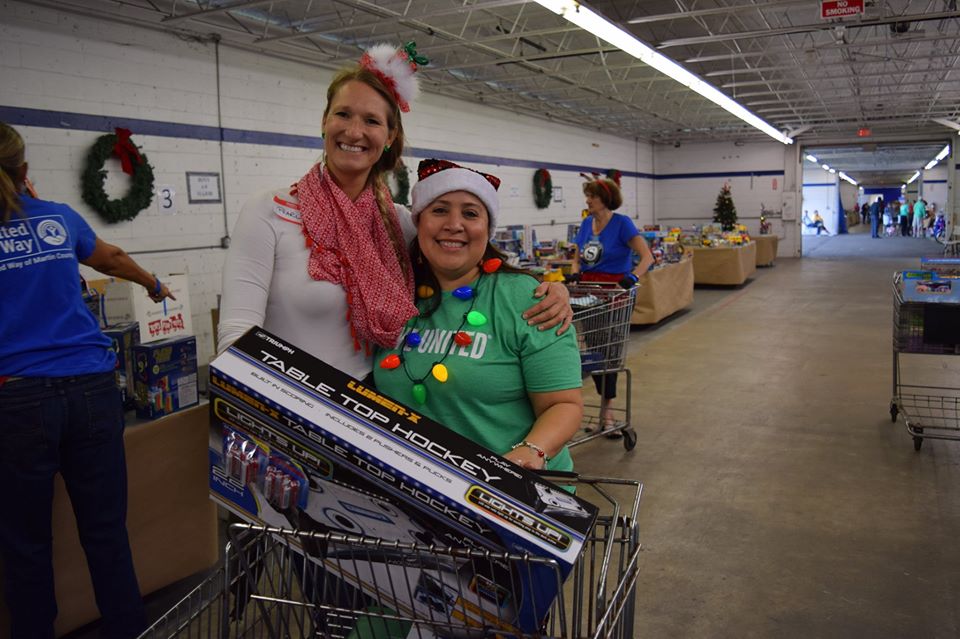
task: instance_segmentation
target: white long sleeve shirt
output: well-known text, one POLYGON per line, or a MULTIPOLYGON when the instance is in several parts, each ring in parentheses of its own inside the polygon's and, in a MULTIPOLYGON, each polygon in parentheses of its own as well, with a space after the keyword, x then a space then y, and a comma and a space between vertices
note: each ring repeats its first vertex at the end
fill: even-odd
MULTIPOLYGON (((309 253, 302 230, 297 201, 287 189, 259 193, 246 203, 235 226, 223 273, 221 309, 218 337, 220 353, 254 325, 260 326, 351 376, 362 379, 372 371, 372 358, 362 350, 356 352, 347 319, 346 293, 339 285, 312 279, 307 272, 309 253)), ((396 206, 406 246, 417 233, 408 211, 404 206, 396 206)))

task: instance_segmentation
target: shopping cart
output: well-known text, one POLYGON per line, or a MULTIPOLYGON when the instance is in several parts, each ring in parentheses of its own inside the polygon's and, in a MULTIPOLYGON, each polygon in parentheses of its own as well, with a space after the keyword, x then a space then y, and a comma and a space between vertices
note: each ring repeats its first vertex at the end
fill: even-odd
POLYGON ((226 557, 219 568, 141 635, 141 639, 200 637, 223 639, 254 637, 284 638, 319 637, 342 639, 517 637, 522 638, 632 638, 640 546, 637 519, 643 485, 636 481, 564 476, 560 481, 577 486, 578 494, 601 506, 601 513, 565 584, 555 561, 533 556, 412 544, 336 534, 288 530, 241 524, 230 526, 226 557), (558 595, 552 602, 532 602, 542 623, 536 633, 511 632, 502 613, 516 604, 518 575, 545 568, 553 576, 558 595), (431 614, 414 613, 400 602, 416 601, 427 604, 431 614), (390 563, 388 573, 364 570, 365 565, 390 563), (476 575, 463 587, 451 570, 476 575), (365 575, 361 588, 357 582, 358 575, 365 575))
POLYGON ((603 423, 600 405, 584 403, 584 429, 586 434, 577 437, 568 444, 572 447, 611 433, 622 433, 624 449, 632 450, 638 440, 631 421, 632 373, 625 365, 629 338, 631 317, 636 300, 637 287, 625 290, 618 285, 599 283, 579 283, 568 285, 581 357, 581 369, 584 377, 589 375, 597 379, 598 395, 602 398, 608 385, 616 384, 614 375, 624 374, 625 392, 619 395, 623 400, 610 408, 616 419, 602 431, 603 423))
POLYGON ((940 385, 940 381, 945 377, 946 365, 942 359, 933 367, 928 357, 925 367, 911 369, 911 376, 926 383, 907 384, 903 382, 904 374, 901 364, 901 354, 934 355, 960 355, 960 304, 905 301, 901 292, 902 276, 897 272, 893 285, 894 308, 893 319, 893 395, 890 406, 891 421, 896 422, 898 414, 902 415, 908 432, 913 438, 915 450, 920 451, 924 438, 954 440, 960 440, 960 388, 940 385))

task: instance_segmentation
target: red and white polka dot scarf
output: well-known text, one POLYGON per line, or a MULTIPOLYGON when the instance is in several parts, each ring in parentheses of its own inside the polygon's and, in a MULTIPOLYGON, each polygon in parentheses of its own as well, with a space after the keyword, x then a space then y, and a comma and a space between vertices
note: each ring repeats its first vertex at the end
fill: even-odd
MULTIPOLYGON (((369 353, 371 343, 390 348, 394 346, 405 323, 418 313, 413 301, 414 282, 408 259, 400 261, 377 204, 372 185, 368 186, 355 201, 351 201, 330 176, 326 168, 318 163, 296 184, 304 232, 310 252, 308 272, 312 279, 339 284, 346 291, 348 307, 347 317, 357 350, 364 344, 369 353)), ((402 245, 403 235, 392 201, 386 196, 389 207, 387 221, 402 245)))

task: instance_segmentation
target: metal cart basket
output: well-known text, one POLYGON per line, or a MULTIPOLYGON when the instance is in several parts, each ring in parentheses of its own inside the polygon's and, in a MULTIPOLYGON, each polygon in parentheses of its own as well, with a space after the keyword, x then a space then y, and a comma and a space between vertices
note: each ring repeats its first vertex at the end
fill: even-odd
POLYGON ((597 381, 599 394, 602 398, 608 385, 616 384, 614 375, 624 374, 625 387, 624 400, 611 408, 612 413, 616 416, 614 424, 601 432, 602 422, 601 405, 584 404, 584 424, 587 434, 576 438, 567 445, 572 447, 611 433, 622 433, 624 448, 630 451, 636 446, 637 436, 631 421, 632 373, 625 365, 630 334, 630 322, 636 300, 637 287, 625 290, 616 285, 593 283, 569 284, 570 302, 574 312, 573 321, 577 331, 581 360, 582 374, 593 376, 597 381))
POLYGON ((898 414, 902 415, 908 432, 913 438, 915 450, 920 451, 924 438, 954 440, 960 440, 960 388, 941 385, 944 374, 944 367, 926 366, 927 378, 920 379, 921 370, 913 370, 910 375, 915 383, 905 383, 901 359, 902 354, 933 355, 960 355, 960 304, 905 301, 902 292, 902 276, 897 272, 893 285, 894 310, 893 317, 893 369, 892 398, 890 406, 891 421, 896 422, 898 414))
POLYGON ((642 485, 634 480, 563 478, 563 482, 576 485, 579 493, 601 506, 601 514, 565 584, 555 561, 531 556, 402 543, 371 538, 289 530, 241 524, 231 526, 225 559, 219 568, 141 635, 141 639, 201 637, 222 639, 326 637, 342 639, 517 637, 632 638, 635 594, 640 548, 637 521, 642 485), (539 567, 546 567, 556 580, 558 595, 552 602, 533 603, 542 625, 533 633, 511 631, 501 613, 515 603, 517 577, 539 567), (430 614, 414 613, 396 602, 415 600, 429 605, 430 614), (363 571, 363 565, 391 565, 388 572, 363 571), (471 581, 458 580, 451 570, 464 571, 474 575, 471 581), (367 575, 361 591, 355 581, 360 574, 367 575))

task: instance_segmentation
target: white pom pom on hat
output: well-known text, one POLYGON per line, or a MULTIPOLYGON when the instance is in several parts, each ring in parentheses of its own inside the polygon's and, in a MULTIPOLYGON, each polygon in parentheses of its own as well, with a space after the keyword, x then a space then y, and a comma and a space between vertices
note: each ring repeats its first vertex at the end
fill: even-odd
POLYGON ((410 103, 415 100, 419 93, 419 82, 415 74, 419 65, 424 65, 429 62, 422 56, 416 54, 414 43, 409 43, 405 47, 398 49, 388 44, 376 44, 365 51, 360 60, 360 65, 378 75, 394 96, 402 112, 410 112, 410 103))

